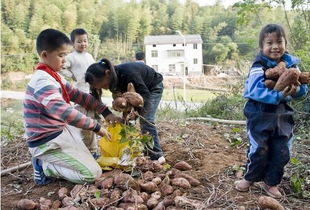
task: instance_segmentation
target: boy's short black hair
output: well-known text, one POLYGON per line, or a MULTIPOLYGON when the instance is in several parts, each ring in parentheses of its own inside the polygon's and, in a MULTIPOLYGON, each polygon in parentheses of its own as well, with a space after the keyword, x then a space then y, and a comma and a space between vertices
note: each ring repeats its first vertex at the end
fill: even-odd
POLYGON ((39 55, 43 50, 50 52, 55 50, 62 46, 64 44, 70 44, 70 41, 68 37, 63 33, 57 30, 53 29, 48 29, 41 31, 36 40, 36 48, 39 55))
POLYGON ((283 27, 277 24, 269 24, 265 26, 264 26, 260 32, 259 39, 259 46, 261 50, 263 47, 263 42, 265 38, 266 35, 271 33, 275 32, 279 38, 282 37, 285 39, 285 45, 287 45, 287 39, 285 31, 283 27))
POLYGON ((144 60, 145 58, 145 53, 143 52, 137 52, 135 56, 136 60, 144 60))
POLYGON ((71 32, 70 37, 72 43, 74 43, 76 35, 82 35, 86 34, 87 36, 87 34, 86 30, 85 30, 81 28, 76 28, 78 29, 75 29, 71 32))

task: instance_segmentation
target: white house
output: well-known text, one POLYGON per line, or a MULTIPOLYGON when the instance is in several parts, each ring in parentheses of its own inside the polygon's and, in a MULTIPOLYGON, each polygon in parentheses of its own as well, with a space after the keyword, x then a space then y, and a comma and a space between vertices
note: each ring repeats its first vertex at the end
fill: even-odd
POLYGON ((144 38, 145 50, 145 54, 146 64, 152 67, 159 72, 165 75, 183 75, 184 69, 186 75, 197 75, 202 74, 203 69, 202 68, 203 63, 202 56, 202 44, 203 42, 201 36, 198 34, 191 35, 184 35, 184 40, 182 35, 167 35, 147 36, 144 38))

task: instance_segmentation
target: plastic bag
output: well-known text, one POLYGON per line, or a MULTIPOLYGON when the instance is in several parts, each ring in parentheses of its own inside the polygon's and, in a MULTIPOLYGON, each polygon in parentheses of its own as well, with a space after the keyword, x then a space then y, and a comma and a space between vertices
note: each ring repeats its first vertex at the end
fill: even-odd
MULTIPOLYGON (((102 169, 107 170, 111 170, 114 168, 130 169, 133 163, 133 159, 142 153, 143 149, 136 149, 132 142, 129 141, 128 142, 124 134, 122 137, 121 132, 125 133, 124 132, 125 125, 119 123, 114 125, 109 125, 107 129, 111 135, 111 141, 109 141, 103 136, 99 141, 99 145, 101 152, 101 156, 97 160, 102 169)), ((139 136, 141 135, 138 131, 135 131, 130 135, 139 136)))

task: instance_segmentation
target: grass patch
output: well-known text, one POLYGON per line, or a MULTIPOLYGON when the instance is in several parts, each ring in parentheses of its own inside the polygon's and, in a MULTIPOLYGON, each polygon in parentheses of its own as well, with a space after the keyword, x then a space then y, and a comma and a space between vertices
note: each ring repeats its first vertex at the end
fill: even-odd
MULTIPOLYGON (((197 102, 206 102, 215 98, 216 96, 213 92, 206 90, 188 89, 187 88, 185 92, 186 100, 184 101, 197 102)), ((184 97, 183 96, 183 89, 171 88, 165 88, 163 94, 162 100, 173 101, 183 101, 184 97)))
POLYGON ((22 110, 22 102, 21 100, 1 99, 1 139, 2 143, 6 141, 12 140, 19 136, 23 135, 24 131, 23 121, 22 110))

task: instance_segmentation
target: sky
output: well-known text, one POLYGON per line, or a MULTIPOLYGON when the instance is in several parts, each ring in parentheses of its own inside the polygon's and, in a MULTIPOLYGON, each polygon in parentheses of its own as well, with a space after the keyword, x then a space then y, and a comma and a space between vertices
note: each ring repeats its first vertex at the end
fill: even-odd
MULTIPOLYGON (((199 4, 200 6, 213 5, 215 4, 217 0, 192 0, 195 2, 199 4)), ((229 6, 231 6, 237 2, 241 2, 241 0, 221 0, 222 6, 223 4, 226 9, 229 6)), ((291 0, 285 0, 286 4, 286 8, 289 9, 291 6, 291 0)), ((187 0, 178 0, 183 3, 187 0)))

